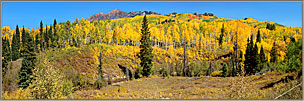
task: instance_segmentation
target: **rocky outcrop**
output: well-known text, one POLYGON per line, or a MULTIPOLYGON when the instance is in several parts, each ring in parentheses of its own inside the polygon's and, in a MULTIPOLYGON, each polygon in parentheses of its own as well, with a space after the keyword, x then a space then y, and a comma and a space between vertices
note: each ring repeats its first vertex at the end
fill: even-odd
POLYGON ((214 16, 214 14, 212 13, 207 13, 207 12, 202 15, 207 16, 214 16))
POLYGON ((132 17, 146 15, 154 15, 152 14, 157 15, 159 14, 157 12, 147 11, 136 11, 134 12, 129 12, 127 16, 128 17, 132 17))
POLYGON ((139 11, 131 12, 127 13, 117 9, 114 9, 114 10, 110 12, 107 14, 101 12, 89 17, 88 20, 106 20, 115 19, 127 17, 132 17, 146 15, 158 14, 157 12, 147 11, 139 11))

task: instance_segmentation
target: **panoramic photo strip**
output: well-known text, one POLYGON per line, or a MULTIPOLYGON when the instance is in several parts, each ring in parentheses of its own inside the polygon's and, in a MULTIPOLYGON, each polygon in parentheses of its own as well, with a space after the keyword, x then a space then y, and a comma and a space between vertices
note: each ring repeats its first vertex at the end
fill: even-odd
POLYGON ((303 99, 302 52, 302 26, 302 2, 2 2, 2 89, 1 94, 3 99, 298 99, 303 99))

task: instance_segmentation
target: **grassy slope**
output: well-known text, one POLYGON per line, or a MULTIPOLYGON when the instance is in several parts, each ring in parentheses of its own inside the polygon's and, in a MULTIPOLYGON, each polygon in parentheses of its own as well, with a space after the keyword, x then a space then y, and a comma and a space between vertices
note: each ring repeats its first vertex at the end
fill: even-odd
MULTIPOLYGON (((116 85, 109 86, 98 90, 76 91, 73 96, 78 99, 145 99, 143 98, 152 99, 162 99, 160 98, 169 99, 272 99, 298 84, 301 80, 299 79, 287 82, 277 82, 281 80, 285 80, 284 78, 292 75, 295 77, 291 72, 291 74, 279 75, 273 72, 263 75, 246 77, 242 79, 242 77, 230 77, 226 78, 218 77, 203 78, 194 80, 191 80, 187 77, 177 77, 161 78, 157 77, 147 78, 143 78, 131 81, 127 81, 120 84, 119 83, 120 87, 116 85), (275 83, 273 87, 262 89, 263 87, 271 85, 271 83, 275 83), (243 93, 237 93, 241 91, 243 93), (117 90, 120 89, 120 92, 117 90)), ((296 99, 302 98, 302 85, 286 95, 281 97, 281 99, 287 98, 296 99)))

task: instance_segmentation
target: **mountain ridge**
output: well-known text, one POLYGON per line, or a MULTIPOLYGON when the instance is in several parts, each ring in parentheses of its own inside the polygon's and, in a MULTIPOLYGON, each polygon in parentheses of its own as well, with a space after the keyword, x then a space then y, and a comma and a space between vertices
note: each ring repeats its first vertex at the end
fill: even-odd
MULTIPOLYGON (((110 12, 106 14, 102 12, 98 13, 95 14, 87 18, 89 21, 96 20, 105 20, 116 19, 128 17, 132 17, 146 15, 163 15, 156 12, 148 11, 144 10, 146 11, 136 11, 127 13, 118 9, 115 9, 110 12)), ((212 16, 214 16, 214 14, 210 13, 198 14, 197 12, 193 14, 197 15, 212 16)), ((173 13, 171 14, 179 14, 175 12, 173 13)))

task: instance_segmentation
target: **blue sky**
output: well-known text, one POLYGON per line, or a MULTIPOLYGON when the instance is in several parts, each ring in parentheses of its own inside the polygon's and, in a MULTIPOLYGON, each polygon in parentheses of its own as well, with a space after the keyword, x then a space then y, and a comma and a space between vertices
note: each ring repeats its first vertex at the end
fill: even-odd
POLYGON ((107 13, 114 9, 118 9, 128 13, 128 12, 133 11, 142 11, 144 10, 157 12, 161 14, 168 14, 173 12, 182 13, 192 13, 196 12, 201 13, 209 12, 215 14, 215 16, 227 18, 233 18, 242 19, 247 17, 251 17, 261 21, 269 20, 287 26, 297 26, 302 27, 302 2, 2 2, 2 26, 9 26, 13 29, 15 29, 16 25, 23 26, 30 28, 38 28, 41 20, 43 21, 43 23, 48 25, 53 24, 53 21, 56 17, 57 23, 64 22, 68 20, 73 21, 77 18, 81 18, 82 17, 87 18, 90 16, 100 12, 107 13))

